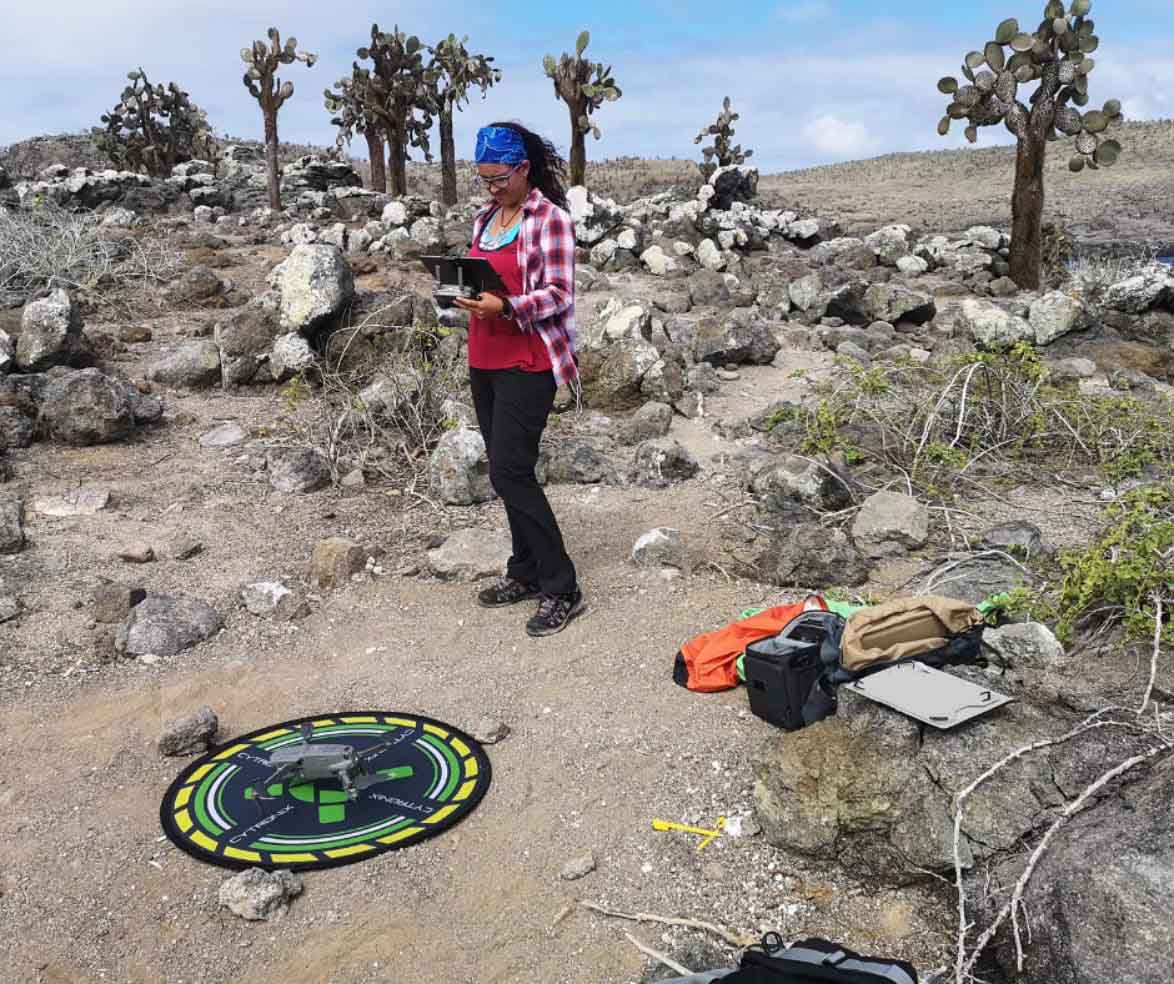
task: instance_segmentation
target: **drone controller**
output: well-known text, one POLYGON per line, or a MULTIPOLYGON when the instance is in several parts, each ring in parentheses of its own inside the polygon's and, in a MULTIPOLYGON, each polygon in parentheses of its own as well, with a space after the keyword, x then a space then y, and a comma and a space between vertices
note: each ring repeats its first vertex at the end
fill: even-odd
POLYGON ((432 296, 438 308, 447 309, 452 307, 457 299, 473 300, 485 293, 496 292, 506 294, 506 287, 490 263, 483 257, 421 256, 421 260, 434 277, 432 296))
POLYGON ((444 283, 437 283, 433 291, 433 297, 437 305, 441 308, 451 308, 457 299, 473 300, 479 296, 481 292, 474 287, 463 283, 463 269, 458 266, 457 271, 459 280, 456 284, 444 283))

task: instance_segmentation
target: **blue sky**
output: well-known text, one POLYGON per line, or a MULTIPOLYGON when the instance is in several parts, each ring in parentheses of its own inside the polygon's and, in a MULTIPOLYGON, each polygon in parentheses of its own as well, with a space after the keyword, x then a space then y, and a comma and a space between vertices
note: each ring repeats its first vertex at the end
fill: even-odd
MULTIPOLYGON (((69 132, 89 127, 117 100, 127 70, 141 64, 153 81, 178 81, 204 109, 218 130, 238 136, 261 136, 260 112, 241 84, 240 50, 272 23, 321 56, 316 67, 290 66, 284 74, 297 88, 279 119, 283 139, 330 144, 334 134, 322 105, 322 91, 348 70, 373 21, 401 27, 431 42, 451 32, 469 35, 472 49, 494 54, 505 78, 483 103, 478 96, 457 121, 458 152, 467 152, 477 125, 494 118, 520 119, 566 146, 568 118, 541 69, 542 54, 569 50, 582 27, 592 30, 588 54, 611 64, 625 97, 599 111, 602 141, 587 140, 591 158, 626 155, 696 157, 693 136, 716 115, 725 94, 741 114, 735 139, 755 150, 754 163, 767 172, 899 151, 962 146, 960 129, 944 140, 934 130, 946 102, 934 89, 939 76, 956 73, 964 53, 990 39, 999 20, 1013 15, 1032 28, 1042 15, 1044 0, 899 0, 885 4, 860 0, 781 0, 721 4, 710 0, 603 1, 584 8, 550 4, 462 3, 288 0, 280 6, 241 0, 57 0, 50 25, 42 9, 24 3, 2 17, 4 59, 0 63, 0 146, 39 133, 69 132)), ((1102 41, 1091 83, 1094 102, 1119 97, 1129 118, 1174 118, 1174 0, 1094 0, 1093 12, 1102 41)), ((1009 142, 1003 128, 988 128, 979 139, 984 144, 1009 142)))

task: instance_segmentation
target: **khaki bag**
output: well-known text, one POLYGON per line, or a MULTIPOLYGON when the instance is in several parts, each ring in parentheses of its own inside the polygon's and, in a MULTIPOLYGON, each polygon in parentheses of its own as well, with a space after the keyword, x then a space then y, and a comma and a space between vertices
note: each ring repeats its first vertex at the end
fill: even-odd
POLYGON ((891 600, 881 605, 861 610, 848 619, 843 631, 841 667, 851 673, 858 673, 877 664, 897 662, 945 648, 959 637, 974 636, 977 642, 982 633, 971 631, 983 625, 983 616, 975 607, 965 602, 941 596, 929 595, 891 600))

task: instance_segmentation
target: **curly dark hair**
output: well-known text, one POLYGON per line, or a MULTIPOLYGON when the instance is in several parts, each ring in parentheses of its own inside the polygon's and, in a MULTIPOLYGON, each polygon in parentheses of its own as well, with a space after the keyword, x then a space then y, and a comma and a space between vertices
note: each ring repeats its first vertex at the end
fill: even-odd
POLYGON ((561 208, 567 209, 566 195, 564 185, 566 178, 566 162, 559 154, 553 143, 514 121, 500 121, 489 124, 494 127, 507 128, 519 134, 523 138, 530 166, 528 180, 532 187, 537 187, 546 198, 561 208))

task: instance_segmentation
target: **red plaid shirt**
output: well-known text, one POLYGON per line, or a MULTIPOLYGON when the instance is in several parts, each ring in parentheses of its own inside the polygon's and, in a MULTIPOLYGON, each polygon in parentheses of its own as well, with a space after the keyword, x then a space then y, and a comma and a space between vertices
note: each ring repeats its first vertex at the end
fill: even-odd
MULTIPOLYGON (((573 224, 567 212, 547 199, 538 188, 533 188, 522 203, 523 217, 520 233, 520 255, 524 294, 508 298, 518 325, 524 331, 536 331, 546 346, 556 383, 576 389, 578 377, 575 347, 574 298, 575 236, 573 224)), ((497 204, 491 201, 480 210, 474 220, 473 240, 475 243, 497 204)))

